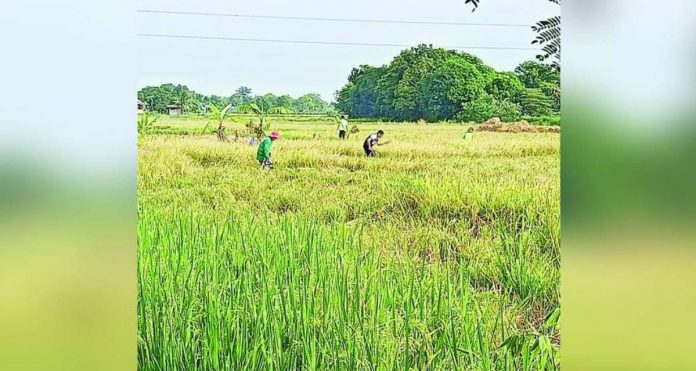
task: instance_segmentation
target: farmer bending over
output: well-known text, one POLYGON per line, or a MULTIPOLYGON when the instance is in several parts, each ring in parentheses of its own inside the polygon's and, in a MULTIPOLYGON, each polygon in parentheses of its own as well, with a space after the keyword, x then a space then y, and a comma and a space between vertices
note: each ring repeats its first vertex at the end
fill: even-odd
POLYGON ((341 115, 340 120, 338 124, 338 131, 339 139, 346 139, 346 134, 348 129, 348 125, 347 116, 345 115, 341 115))
POLYGON ((257 159, 261 166, 261 170, 266 168, 273 169, 273 164, 271 158, 272 142, 279 139, 280 135, 278 131, 273 131, 270 135, 264 138, 260 143, 257 152, 257 159))
POLYGON ((464 139, 467 140, 472 140, 474 135, 474 129, 473 127, 469 127, 465 134, 464 139))
POLYGON ((380 130, 376 133, 370 134, 365 140, 363 144, 363 148, 367 157, 375 157, 376 155, 374 148, 377 145, 383 145, 379 141, 384 134, 384 130, 380 130))

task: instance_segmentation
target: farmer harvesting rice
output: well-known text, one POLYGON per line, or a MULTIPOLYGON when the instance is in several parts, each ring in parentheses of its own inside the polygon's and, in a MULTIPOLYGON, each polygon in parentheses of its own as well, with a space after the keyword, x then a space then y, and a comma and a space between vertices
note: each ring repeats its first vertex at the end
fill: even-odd
POLYGON ((273 164, 271 158, 272 142, 280 138, 279 132, 273 131, 270 135, 264 138, 260 143, 257 152, 257 159, 260 164, 262 169, 268 168, 271 169, 273 168, 273 164))
POLYGON ((341 115, 340 120, 338 124, 338 130, 339 138, 342 139, 346 139, 346 134, 348 129, 348 125, 347 116, 345 115, 341 115))
POLYGON ((379 139, 380 140, 384 134, 384 130, 380 130, 377 132, 369 135, 365 140, 363 144, 363 148, 367 157, 374 157, 377 155, 373 147, 377 145, 380 146, 387 143, 379 143, 379 139))
POLYGON ((474 135, 474 128, 470 126, 465 134, 464 139, 467 140, 472 140, 474 135))

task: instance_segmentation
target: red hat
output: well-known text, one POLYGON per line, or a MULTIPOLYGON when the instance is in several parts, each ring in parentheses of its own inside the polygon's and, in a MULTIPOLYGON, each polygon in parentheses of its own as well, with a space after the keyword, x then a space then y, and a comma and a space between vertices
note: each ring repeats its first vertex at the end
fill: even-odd
POLYGON ((276 139, 280 138, 280 133, 277 131, 272 131, 270 134, 270 138, 276 139))

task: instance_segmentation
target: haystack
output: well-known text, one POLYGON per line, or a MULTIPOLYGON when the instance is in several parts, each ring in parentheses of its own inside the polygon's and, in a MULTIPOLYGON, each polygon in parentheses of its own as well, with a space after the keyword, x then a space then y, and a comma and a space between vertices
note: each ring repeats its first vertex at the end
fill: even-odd
POLYGON ((560 133, 560 126, 542 126, 532 125, 528 122, 524 120, 510 123, 503 123, 498 117, 494 117, 479 125, 474 125, 475 131, 501 132, 512 133, 560 133))

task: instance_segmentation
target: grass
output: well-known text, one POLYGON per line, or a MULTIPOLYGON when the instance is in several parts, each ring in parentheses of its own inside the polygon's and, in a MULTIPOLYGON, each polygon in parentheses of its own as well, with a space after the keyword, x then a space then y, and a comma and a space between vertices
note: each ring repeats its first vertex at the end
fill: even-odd
MULTIPOLYGON (((335 124, 315 122, 273 122, 272 129, 281 131, 282 139, 273 144, 274 171, 260 171, 255 160, 255 148, 242 143, 219 143, 210 135, 148 135, 139 139, 138 206, 138 271, 139 367, 144 370, 228 369, 337 369, 530 370, 558 368, 559 244, 559 135, 555 134, 519 134, 477 133, 473 141, 463 141, 461 125, 360 124, 362 132, 342 142, 335 138, 335 124), (392 142, 380 148, 380 156, 371 160, 362 156, 362 138, 381 127, 392 142)), ((158 121, 173 131, 196 133, 206 123, 197 118, 158 121)))

